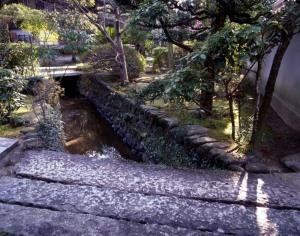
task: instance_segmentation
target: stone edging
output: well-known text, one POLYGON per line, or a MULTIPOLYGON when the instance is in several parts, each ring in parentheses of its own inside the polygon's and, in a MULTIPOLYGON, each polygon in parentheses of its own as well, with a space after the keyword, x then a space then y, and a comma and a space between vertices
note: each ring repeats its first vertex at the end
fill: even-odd
POLYGON ((149 148, 146 137, 152 137, 152 133, 163 135, 167 141, 169 146, 177 147, 188 155, 193 156, 193 163, 199 163, 195 165, 202 166, 215 167, 237 171, 244 171, 243 166, 246 164, 233 154, 226 153, 226 149, 230 146, 226 143, 220 142, 212 138, 208 137, 207 133, 208 129, 198 125, 180 125, 177 118, 170 117, 164 112, 154 107, 146 105, 140 105, 129 99, 123 95, 115 91, 104 82, 93 77, 84 77, 79 80, 78 84, 79 92, 86 97, 96 106, 97 110, 110 124, 114 130, 132 150, 133 154, 137 156, 146 162, 155 162, 160 163, 156 159, 155 155, 147 155, 149 148))

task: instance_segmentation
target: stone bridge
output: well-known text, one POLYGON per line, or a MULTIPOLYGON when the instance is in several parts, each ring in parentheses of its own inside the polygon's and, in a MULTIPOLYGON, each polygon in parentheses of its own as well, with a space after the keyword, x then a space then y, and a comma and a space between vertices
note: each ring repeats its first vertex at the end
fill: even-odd
POLYGON ((300 235, 300 209, 299 174, 251 174, 234 172, 222 170, 192 170, 142 164, 120 159, 88 158, 84 156, 48 151, 27 151, 20 162, 13 167, 13 174, 0 177, 0 231, 9 235, 142 235, 300 235))

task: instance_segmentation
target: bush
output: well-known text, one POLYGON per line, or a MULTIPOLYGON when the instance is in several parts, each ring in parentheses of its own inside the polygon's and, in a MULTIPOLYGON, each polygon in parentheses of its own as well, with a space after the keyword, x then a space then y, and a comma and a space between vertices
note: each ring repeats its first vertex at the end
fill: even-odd
MULTIPOLYGON (((59 38, 60 43, 64 45, 63 52, 65 54, 72 54, 73 56, 77 54, 81 54, 87 51, 90 47, 93 42, 93 39, 91 33, 92 32, 91 28, 92 26, 88 20, 84 17, 78 17, 79 13, 75 10, 65 10, 61 12, 57 12, 53 14, 53 18, 56 23, 56 28, 59 38)), ((72 58, 76 61, 75 57, 72 58)))
POLYGON ((150 53, 153 47, 153 40, 151 40, 151 33, 142 28, 135 25, 136 26, 132 26, 130 25, 127 29, 123 35, 122 33, 122 38, 124 43, 134 45, 136 50, 140 52, 140 53, 144 55, 147 53, 145 52, 150 53))
POLYGON ((157 47, 153 49, 153 58, 154 56, 153 65, 153 71, 161 70, 165 65, 166 68, 168 61, 168 48, 164 47, 157 47))
MULTIPOLYGON (((101 32, 97 31, 95 35, 96 42, 94 43, 101 44, 107 44, 107 40, 101 32)), ((111 38, 115 38, 116 34, 116 32, 115 27, 106 27, 106 29, 109 34, 111 38)))
POLYGON ((15 76, 12 71, 5 69, 0 69, 0 123, 4 123, 8 122, 8 118, 11 116, 12 112, 19 108, 22 104, 22 103, 24 96, 20 93, 23 87, 23 81, 20 79, 15 77, 15 76))
POLYGON ((16 71, 20 74, 23 75, 32 75, 35 69, 37 68, 38 64, 38 48, 34 45, 22 42, 17 42, 19 43, 13 43, 9 44, 8 52, 6 57, 5 60, 5 67, 16 71))
MULTIPOLYGON (((168 48, 166 47, 157 47, 153 49, 153 71, 161 71, 164 67, 168 67, 168 48)), ((175 63, 176 64, 178 64, 180 59, 182 59, 186 54, 186 53, 183 49, 173 45, 173 55, 175 63)))
MULTIPOLYGON (((103 72, 107 72, 107 71, 119 74, 119 69, 120 69, 118 64, 115 60, 115 53, 112 48, 109 44, 105 44, 89 52, 86 58, 92 65, 96 70, 103 72)), ((124 47, 127 63, 128 75, 130 79, 139 77, 141 73, 145 71, 146 65, 146 61, 144 57, 138 52, 134 49, 127 45, 124 45, 124 47)))
POLYGON ((50 79, 40 80, 40 81, 36 83, 35 87, 33 89, 33 93, 35 96, 34 103, 40 105, 42 109, 43 110, 47 110, 47 106, 49 105, 53 108, 59 106, 60 97, 64 94, 64 89, 60 86, 59 82, 49 78, 50 79))
POLYGON ((41 31, 45 31, 49 30, 51 22, 48 20, 45 12, 37 9, 33 9, 22 4, 8 4, 3 6, 0 10, 0 15, 1 15, 7 19, 10 19, 10 23, 15 24, 16 27, 31 33, 35 36, 39 35, 41 31))
POLYGON ((63 90, 60 86, 58 82, 52 79, 47 79, 37 83, 33 90, 35 97, 33 104, 34 109, 38 119, 38 123, 36 128, 39 135, 43 141, 46 147, 52 150, 63 150, 64 142, 65 138, 61 112, 60 111, 60 103, 59 105, 60 98, 63 93, 63 90))
POLYGON ((41 138, 46 146, 48 148, 51 150, 55 150, 59 151, 64 149, 64 142, 65 138, 64 133, 64 128, 62 120, 62 116, 60 110, 57 108, 51 108, 46 111, 48 112, 47 113, 45 119, 39 120, 39 121, 36 128, 38 134, 41 138))
POLYGON ((12 116, 11 118, 10 116, 9 123, 12 128, 15 128, 23 126, 25 122, 23 118, 21 117, 16 116, 12 116))

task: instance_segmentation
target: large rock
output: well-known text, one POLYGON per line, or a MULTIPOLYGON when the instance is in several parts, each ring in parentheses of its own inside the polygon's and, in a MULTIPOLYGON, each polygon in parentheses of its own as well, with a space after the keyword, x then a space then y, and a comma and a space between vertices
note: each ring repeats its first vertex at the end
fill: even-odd
POLYGON ((183 126, 182 126, 171 129, 170 134, 178 143, 182 143, 183 145, 185 139, 189 136, 193 136, 197 135, 197 137, 204 136, 208 135, 207 134, 208 129, 199 125, 185 125, 183 126))
POLYGON ((180 121, 176 118, 172 117, 162 117, 164 118, 160 118, 158 121, 159 124, 162 125, 163 129, 164 128, 170 129, 175 127, 178 126, 179 122, 180 121))
POLYGON ((273 166, 265 164, 266 163, 256 162, 249 162, 251 163, 247 163, 245 167, 246 171, 253 173, 259 173, 268 174, 273 173, 280 172, 280 169, 277 168, 273 166))
POLYGON ((212 143, 217 142, 217 140, 209 137, 202 137, 198 135, 193 135, 195 136, 189 136, 184 139, 184 144, 189 147, 189 146, 194 147, 195 147, 208 143, 212 143))
POLYGON ((296 154, 289 155, 284 157, 285 158, 282 158, 281 162, 287 167, 293 170, 293 171, 300 172, 300 153, 296 153, 296 154))

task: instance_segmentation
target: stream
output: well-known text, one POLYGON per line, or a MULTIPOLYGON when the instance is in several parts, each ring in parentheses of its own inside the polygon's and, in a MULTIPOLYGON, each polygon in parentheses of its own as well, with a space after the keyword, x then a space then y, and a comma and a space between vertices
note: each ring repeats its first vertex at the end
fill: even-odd
POLYGON ((127 159, 135 160, 136 159, 131 153, 129 149, 115 133, 107 122, 97 114, 96 110, 85 98, 71 97, 64 97, 61 101, 61 108, 65 131, 66 138, 66 142, 65 146, 66 150, 72 154, 86 154, 89 156, 95 156, 103 158, 120 157, 127 159))

